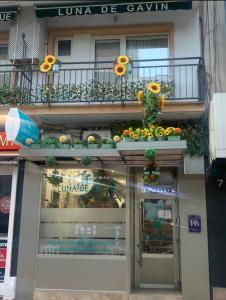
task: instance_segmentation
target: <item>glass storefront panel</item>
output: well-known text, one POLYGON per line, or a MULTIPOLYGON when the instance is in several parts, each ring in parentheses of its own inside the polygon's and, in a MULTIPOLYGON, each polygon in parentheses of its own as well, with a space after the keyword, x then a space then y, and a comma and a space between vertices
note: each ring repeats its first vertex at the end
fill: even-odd
POLYGON ((0 175, 0 282, 3 282, 5 273, 6 261, 7 246, 8 230, 9 216, 10 210, 11 190, 12 180, 12 176, 8 175, 0 175))
POLYGON ((124 171, 109 170, 101 169, 92 169, 85 168, 81 169, 48 169, 44 170, 41 206, 40 232, 39 249, 39 254, 72 254, 121 255, 125 255, 125 208, 126 204, 125 200, 126 196, 125 187, 126 177, 124 171))

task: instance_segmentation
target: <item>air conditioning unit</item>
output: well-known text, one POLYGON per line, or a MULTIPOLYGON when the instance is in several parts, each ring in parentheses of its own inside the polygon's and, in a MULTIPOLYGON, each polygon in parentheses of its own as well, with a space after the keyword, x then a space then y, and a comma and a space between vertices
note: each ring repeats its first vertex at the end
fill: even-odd
POLYGON ((98 130, 94 131, 83 131, 83 140, 86 141, 87 141, 87 138, 92 135, 93 136, 94 136, 97 141, 100 142, 105 139, 110 139, 111 137, 111 131, 109 130, 98 130))

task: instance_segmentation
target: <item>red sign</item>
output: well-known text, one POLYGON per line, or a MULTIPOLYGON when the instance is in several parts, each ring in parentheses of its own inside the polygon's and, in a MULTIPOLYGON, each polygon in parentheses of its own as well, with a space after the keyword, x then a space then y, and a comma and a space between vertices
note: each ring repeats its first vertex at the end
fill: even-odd
POLYGON ((10 197, 8 196, 4 196, 6 197, 0 198, 0 212, 5 214, 9 214, 10 208, 10 197))
POLYGON ((7 141, 6 137, 6 133, 4 132, 0 132, 0 151, 16 151, 20 149, 20 147, 12 142, 7 141))
POLYGON ((0 268, 5 269, 6 264, 6 260, 7 248, 0 248, 0 268))

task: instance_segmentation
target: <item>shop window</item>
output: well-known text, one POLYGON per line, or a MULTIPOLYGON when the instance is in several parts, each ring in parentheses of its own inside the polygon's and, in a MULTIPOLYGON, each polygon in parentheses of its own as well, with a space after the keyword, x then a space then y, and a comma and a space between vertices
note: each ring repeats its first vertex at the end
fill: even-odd
POLYGON ((58 56, 70 56, 71 54, 71 40, 59 40, 58 43, 58 56))
POLYGON ((41 203, 41 210, 39 252, 41 254, 68 254, 125 255, 125 174, 116 170, 90 169, 85 169, 57 169, 59 170, 47 169, 44 171, 43 184, 43 189, 41 203))
POLYGON ((0 178, 0 238, 4 238, 8 236, 8 231, 9 213, 10 206, 11 192, 11 187, 12 177, 9 175, 1 175, 0 178))

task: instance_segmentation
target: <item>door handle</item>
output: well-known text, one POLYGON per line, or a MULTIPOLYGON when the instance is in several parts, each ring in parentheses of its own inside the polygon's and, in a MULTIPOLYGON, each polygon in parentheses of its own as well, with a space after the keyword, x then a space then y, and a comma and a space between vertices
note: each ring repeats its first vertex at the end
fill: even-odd
POLYGON ((142 265, 142 252, 143 248, 142 250, 143 238, 143 233, 144 219, 143 221, 144 213, 144 205, 143 200, 140 200, 139 213, 140 213, 139 220, 139 244, 137 245, 139 249, 139 256, 138 263, 139 263, 141 267, 142 265))

